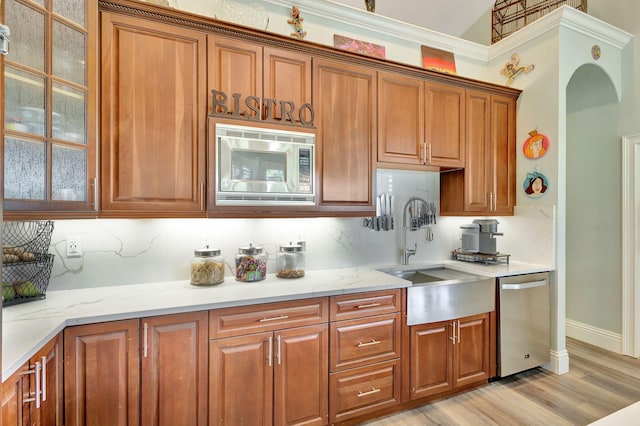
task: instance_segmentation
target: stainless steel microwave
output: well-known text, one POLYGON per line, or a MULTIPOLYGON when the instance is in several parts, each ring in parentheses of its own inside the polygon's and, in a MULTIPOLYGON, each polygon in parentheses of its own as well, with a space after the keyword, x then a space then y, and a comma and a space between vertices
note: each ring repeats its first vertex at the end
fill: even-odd
POLYGON ((316 192, 315 183, 315 134, 310 132, 292 131, 215 123, 216 174, 216 205, 314 205, 316 192))

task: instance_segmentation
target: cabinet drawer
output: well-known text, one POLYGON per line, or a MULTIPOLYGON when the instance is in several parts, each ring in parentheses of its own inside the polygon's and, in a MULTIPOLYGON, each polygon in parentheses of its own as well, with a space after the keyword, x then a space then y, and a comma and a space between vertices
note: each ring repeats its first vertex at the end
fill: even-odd
POLYGON ((400 360, 379 363, 365 367, 358 368, 330 375, 330 422, 338 422, 395 405, 400 402, 400 360))
POLYGON ((397 312, 401 310, 401 289, 388 290, 346 295, 334 296, 330 297, 330 320, 334 321, 397 312))
POLYGON ((330 328, 331 347, 330 358, 330 371, 336 371, 392 359, 400 357, 401 345, 401 322, 399 313, 331 323, 330 328))
POLYGON ((210 339, 248 334, 321 323, 328 321, 328 300, 324 298, 273 303, 214 310, 209 311, 210 329, 210 339))

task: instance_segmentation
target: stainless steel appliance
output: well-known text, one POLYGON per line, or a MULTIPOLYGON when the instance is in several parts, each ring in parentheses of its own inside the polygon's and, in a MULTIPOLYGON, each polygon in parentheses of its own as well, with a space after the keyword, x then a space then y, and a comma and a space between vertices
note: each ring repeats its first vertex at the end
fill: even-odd
POLYGON ((549 273, 538 273, 506 277, 498 279, 498 376, 503 377, 548 363, 550 359, 550 318, 549 273))
POLYGON ((494 219, 477 219, 472 222, 479 226, 479 239, 478 252, 480 253, 494 255, 498 254, 495 236, 501 236, 504 234, 497 232, 498 221, 494 219))
POLYGON ((208 129, 215 131, 216 178, 215 199, 217 205, 315 205, 315 134, 311 132, 281 130, 273 128, 243 126, 217 122, 208 129))

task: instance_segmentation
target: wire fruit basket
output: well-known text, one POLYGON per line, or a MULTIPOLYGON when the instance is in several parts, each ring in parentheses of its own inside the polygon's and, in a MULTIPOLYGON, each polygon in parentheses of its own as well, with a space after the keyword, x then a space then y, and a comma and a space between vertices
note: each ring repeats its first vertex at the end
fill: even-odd
POLYGON ((54 259, 54 255, 48 253, 53 229, 53 221, 26 221, 22 222, 3 222, 3 243, 2 293, 3 305, 8 306, 45 298, 54 259))

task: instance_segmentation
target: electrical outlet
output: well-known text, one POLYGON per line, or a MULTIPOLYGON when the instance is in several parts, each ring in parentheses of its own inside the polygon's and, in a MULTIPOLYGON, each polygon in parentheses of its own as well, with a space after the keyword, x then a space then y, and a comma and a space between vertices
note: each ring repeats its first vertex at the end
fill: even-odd
POLYGON ((79 236, 68 236, 66 240, 67 242, 67 258, 77 257, 81 257, 82 255, 81 240, 79 236))

